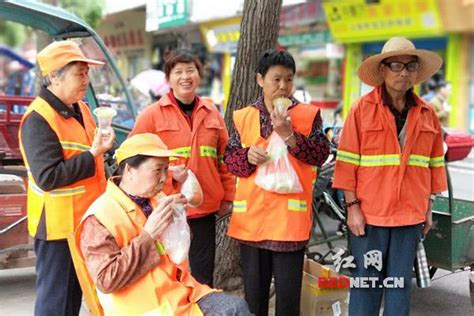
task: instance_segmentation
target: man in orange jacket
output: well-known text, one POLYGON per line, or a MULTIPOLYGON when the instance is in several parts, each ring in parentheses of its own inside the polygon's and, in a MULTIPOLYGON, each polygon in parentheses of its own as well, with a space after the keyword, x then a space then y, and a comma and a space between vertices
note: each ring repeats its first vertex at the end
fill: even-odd
POLYGON ((430 78, 440 68, 442 61, 438 55, 429 51, 416 49, 412 42, 404 38, 394 37, 385 44, 381 53, 366 59, 359 68, 358 75, 363 82, 375 87, 372 91, 355 102, 345 122, 338 150, 335 172, 334 187, 344 190, 348 225, 350 229, 351 249, 355 266, 352 272, 353 277, 378 277, 378 282, 373 289, 351 288, 349 315, 379 315, 381 300, 384 292, 384 315, 409 315, 412 270, 420 234, 427 234, 432 225, 431 195, 447 189, 444 165, 442 135, 439 122, 432 108, 414 93, 412 87, 430 78), (404 288, 383 288, 382 280, 387 277, 404 277, 404 288), (380 257, 379 264, 367 264, 372 254, 380 257))

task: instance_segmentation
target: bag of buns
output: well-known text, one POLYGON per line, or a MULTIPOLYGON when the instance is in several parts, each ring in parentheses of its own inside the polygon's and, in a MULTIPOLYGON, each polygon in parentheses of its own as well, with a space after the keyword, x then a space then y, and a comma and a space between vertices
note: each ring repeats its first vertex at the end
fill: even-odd
POLYGON ((283 194, 294 193, 299 193, 303 191, 303 189, 298 176, 290 161, 287 146, 281 138, 275 131, 270 136, 268 145, 266 149, 267 153, 270 158, 270 160, 264 164, 258 166, 255 181, 256 184, 267 191, 283 194))
POLYGON ((188 174, 186 179, 183 183, 181 189, 181 193, 186 197, 189 206, 194 207, 198 207, 203 201, 203 194, 202 189, 196 176, 192 171, 188 169, 187 172, 188 174))

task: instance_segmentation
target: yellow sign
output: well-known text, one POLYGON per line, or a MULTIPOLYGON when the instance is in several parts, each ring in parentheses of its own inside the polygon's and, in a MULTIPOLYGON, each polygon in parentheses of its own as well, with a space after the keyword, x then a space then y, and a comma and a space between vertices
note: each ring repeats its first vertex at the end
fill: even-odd
POLYGON ((210 52, 235 52, 237 49, 237 45, 240 35, 240 29, 241 17, 234 17, 232 18, 215 21, 203 23, 200 24, 200 29, 202 36, 205 40, 207 47, 210 52))
POLYGON ((367 4, 365 0, 347 0, 343 1, 328 1, 323 3, 323 6, 329 26, 333 36, 337 42, 348 43, 384 40, 393 36, 418 37, 422 37, 438 35, 442 34, 443 27, 437 2, 437 0, 401 0, 395 1, 387 0, 383 0, 379 3, 367 4))

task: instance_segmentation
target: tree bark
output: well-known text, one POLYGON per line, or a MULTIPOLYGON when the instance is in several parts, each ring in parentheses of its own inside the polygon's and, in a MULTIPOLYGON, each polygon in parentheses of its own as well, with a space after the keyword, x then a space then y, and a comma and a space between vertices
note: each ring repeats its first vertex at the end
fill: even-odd
MULTIPOLYGON (((282 0, 245 0, 243 14, 240 29, 240 37, 237 50, 237 56, 231 83, 230 94, 225 117, 226 123, 230 133, 233 127, 232 116, 233 111, 242 108, 256 100, 261 94, 261 90, 256 81, 256 70, 259 59, 264 51, 276 47, 279 28, 279 19, 282 0)), ((227 237, 226 233, 229 219, 218 221, 216 232, 216 261, 214 277, 214 285, 227 291, 235 291, 242 293, 243 286, 242 274, 240 264, 240 254, 238 242, 227 237)))
POLYGON ((227 126, 231 126, 233 111, 244 107, 257 99, 261 95, 261 90, 256 81, 256 70, 258 61, 265 50, 276 47, 279 28, 279 19, 282 0, 245 0, 243 15, 240 28, 240 37, 237 50, 237 55, 232 78, 229 98, 225 117, 227 126))

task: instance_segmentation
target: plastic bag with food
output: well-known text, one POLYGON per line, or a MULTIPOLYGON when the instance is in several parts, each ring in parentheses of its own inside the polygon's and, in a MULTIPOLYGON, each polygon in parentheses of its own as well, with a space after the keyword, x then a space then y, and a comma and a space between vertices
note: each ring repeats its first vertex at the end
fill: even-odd
POLYGON ((176 264, 181 264, 188 256, 191 239, 190 229, 186 217, 186 210, 184 205, 175 203, 173 206, 174 210, 172 221, 164 231, 161 236, 161 240, 165 249, 165 251, 169 258, 176 264))
POLYGON ((192 171, 188 169, 187 172, 188 174, 186 179, 183 183, 181 189, 181 193, 184 195, 188 202, 188 205, 192 207, 198 207, 203 201, 203 194, 202 189, 196 176, 192 171))
MULTIPOLYGON (((183 194, 188 201, 188 205, 192 207, 198 207, 202 203, 203 199, 203 194, 202 189, 196 176, 189 168, 186 172, 187 173, 185 181, 182 184, 180 192, 183 194)), ((181 173, 187 168, 183 165, 176 166, 170 166, 168 169, 174 173, 181 173)))
POLYGON ((266 151, 270 158, 270 160, 257 168, 257 174, 254 182, 259 186, 268 191, 282 194, 295 193, 299 193, 303 191, 303 189, 297 174, 289 160, 287 146, 280 136, 277 133, 273 132, 270 136, 269 142, 266 151))

